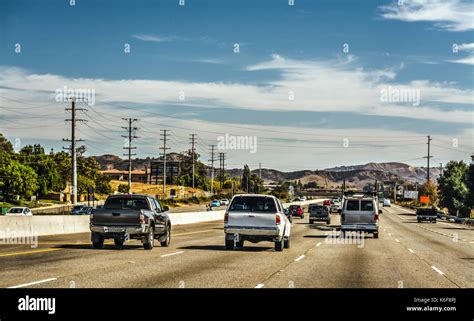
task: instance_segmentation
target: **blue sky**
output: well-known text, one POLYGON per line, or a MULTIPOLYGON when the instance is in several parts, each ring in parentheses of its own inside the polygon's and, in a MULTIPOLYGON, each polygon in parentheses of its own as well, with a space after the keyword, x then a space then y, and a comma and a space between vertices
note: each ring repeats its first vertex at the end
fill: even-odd
POLYGON ((66 116, 62 110, 65 104, 54 102, 54 93, 59 87, 95 89, 95 104, 86 116, 94 118, 82 129, 90 144, 90 154, 110 153, 121 154, 120 117, 134 116, 145 120, 138 151, 139 156, 156 155, 158 130, 174 126, 176 151, 186 149, 188 133, 196 132, 200 136, 203 159, 207 158, 206 145, 212 144, 220 133, 257 136, 262 147, 255 155, 239 150, 227 150, 236 166, 246 161, 255 166, 259 162, 284 170, 299 168, 320 168, 364 162, 410 160, 412 164, 423 165, 424 136, 440 137, 435 157, 441 162, 451 159, 469 159, 473 143, 473 6, 472 1, 404 0, 403 7, 392 1, 320 1, 296 0, 292 7, 285 0, 237 1, 186 1, 184 6, 178 6, 178 0, 156 1, 99 1, 77 0, 74 7, 67 1, 5 1, 0 3, 0 107, 0 129, 10 139, 20 139, 20 145, 37 141, 56 149, 61 147, 61 139, 68 134, 67 125, 58 123, 66 116), (398 91, 411 90, 420 92, 420 102, 417 106, 405 101, 381 101, 381 91, 390 87, 398 91), (343 148, 340 142, 347 138, 354 144, 368 148, 343 148), (104 135, 118 140, 116 145, 104 141, 104 135), (41 118, 47 127, 33 128, 41 118), (124 53, 124 44, 130 44, 130 53, 124 53), (234 44, 240 44, 240 53, 234 53, 234 44), (286 140, 284 147, 269 147, 286 140), (15 52, 15 44, 21 44, 21 53, 15 52), (459 46, 458 52, 453 54, 453 43, 459 46), (99 117, 96 112, 109 115, 107 119, 99 117), (349 52, 343 52, 343 44, 349 45, 349 52), (293 100, 287 99, 290 91, 295 95, 293 100), (303 141, 300 132, 308 133, 303 141), (125 105, 136 110, 116 107, 125 105), (177 99, 182 92, 185 100, 177 99))

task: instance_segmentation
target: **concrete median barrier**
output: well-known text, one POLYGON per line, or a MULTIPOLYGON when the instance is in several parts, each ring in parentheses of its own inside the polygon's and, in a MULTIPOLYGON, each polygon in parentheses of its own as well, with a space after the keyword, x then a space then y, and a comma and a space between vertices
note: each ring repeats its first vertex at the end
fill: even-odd
MULTIPOLYGON (((89 232, 89 221, 90 219, 88 215, 75 216, 71 215, 42 215, 38 216, 0 216, 0 239, 7 237, 23 237, 82 233, 89 232)), ((225 211, 221 210, 218 211, 194 212, 178 213, 169 213, 170 219, 173 225, 181 225, 220 220, 223 220, 225 211)))
MULTIPOLYGON (((89 232, 89 215, 76 216, 70 215, 34 215, 21 217, 13 216, 0 216, 0 238, 8 237, 8 235, 16 235, 17 237, 55 235, 78 233, 82 233, 89 232)), ((169 215, 172 225, 182 225, 221 220, 224 219, 225 210, 219 210, 215 211, 192 212, 174 213, 169 213, 169 215)), ((296 202, 290 204, 306 205, 310 203, 318 203, 323 200, 310 200, 312 201, 296 202)))

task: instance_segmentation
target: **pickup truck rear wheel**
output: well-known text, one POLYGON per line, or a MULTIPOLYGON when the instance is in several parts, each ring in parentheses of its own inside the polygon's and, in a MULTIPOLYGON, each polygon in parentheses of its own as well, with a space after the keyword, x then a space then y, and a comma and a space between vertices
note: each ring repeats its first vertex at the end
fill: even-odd
POLYGON ((315 222, 313 220, 309 220, 309 224, 313 224, 315 222))
POLYGON ((161 246, 164 247, 168 247, 170 245, 171 233, 170 228, 168 225, 167 230, 166 237, 164 241, 160 242, 161 246))
POLYGON ((146 238, 146 240, 143 244, 144 249, 147 250, 152 250, 154 245, 154 229, 155 228, 151 227, 149 228, 149 232, 146 238))
POLYGON ((379 233, 377 232, 375 233, 373 233, 373 237, 374 239, 378 239, 379 235, 379 233))
POLYGON ((284 244, 284 240, 283 237, 281 241, 276 241, 275 244, 275 250, 279 252, 283 251, 284 244))
POLYGON ((244 247, 244 240, 239 240, 241 241, 236 242, 236 246, 241 248, 244 247))
POLYGON ((232 239, 230 240, 226 239, 225 242, 225 248, 228 250, 233 250, 234 248, 234 240, 232 239))
POLYGON ((288 238, 284 240, 284 248, 286 249, 290 248, 290 237, 288 237, 288 238))
POLYGON ((122 246, 124 245, 124 241, 123 239, 115 238, 114 240, 115 246, 122 246))

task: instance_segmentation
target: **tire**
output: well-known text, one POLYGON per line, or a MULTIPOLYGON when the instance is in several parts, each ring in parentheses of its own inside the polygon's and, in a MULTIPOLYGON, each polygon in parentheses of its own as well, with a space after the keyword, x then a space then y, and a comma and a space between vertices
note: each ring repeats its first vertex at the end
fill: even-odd
POLYGON ((241 241, 236 242, 236 246, 240 248, 244 247, 244 240, 239 240, 241 241))
POLYGON ((227 240, 226 238, 225 242, 225 246, 226 250, 233 250, 234 248, 234 242, 233 238, 232 240, 227 240))
POLYGON ((326 221, 326 224, 329 225, 330 225, 330 219, 329 217, 326 221))
POLYGON ((284 247, 285 249, 289 249, 290 247, 290 242, 291 244, 290 239, 290 237, 288 237, 288 238, 284 240, 284 247))
POLYGON ((115 238, 114 240, 115 246, 120 247, 124 245, 124 241, 123 239, 115 238))
POLYGON ((170 245, 171 237, 171 230, 169 225, 167 228, 167 230, 166 239, 164 241, 160 242, 161 246, 164 247, 168 247, 170 245))
POLYGON ((281 239, 283 240, 275 242, 275 251, 279 252, 283 251, 284 245, 284 238, 281 239))
POLYGON ((378 233, 373 233, 373 237, 374 239, 378 239, 379 237, 379 233, 377 232, 378 233))
POLYGON ((102 249, 104 244, 104 240, 101 238, 99 241, 91 243, 93 244, 93 248, 96 249, 102 249))
POLYGON ((344 238, 346 237, 344 236, 346 236, 344 231, 341 231, 341 237, 344 238))
POLYGON ((313 224, 315 222, 313 220, 309 220, 309 224, 313 224))
POLYGON ((143 246, 145 250, 152 250, 154 245, 154 228, 152 227, 150 227, 149 232, 147 236, 147 241, 143 243, 143 246))

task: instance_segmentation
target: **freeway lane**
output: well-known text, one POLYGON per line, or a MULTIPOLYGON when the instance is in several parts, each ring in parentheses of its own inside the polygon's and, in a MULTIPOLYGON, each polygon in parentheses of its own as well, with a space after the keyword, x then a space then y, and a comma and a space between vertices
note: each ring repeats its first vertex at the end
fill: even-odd
MULTIPOLYGON (((469 241, 455 241, 451 238, 417 226, 409 217, 403 220, 405 212, 396 207, 384 210, 381 219, 380 239, 376 240, 367 235, 362 246, 355 244, 338 244, 339 236, 327 237, 329 230, 323 223, 308 225, 306 220, 294 219, 291 248, 281 253, 274 252, 272 243, 246 244, 245 248, 232 251, 224 251, 223 222, 210 222, 174 227, 171 247, 167 248, 156 247, 151 251, 145 251, 137 241, 131 241, 122 249, 116 249, 112 244, 101 250, 91 249, 88 233, 40 238, 39 248, 33 249, 26 245, 0 245, 0 287, 24 286, 31 287, 214 287, 399 287, 473 287, 473 257, 472 230, 458 230, 459 237, 469 241)), ((421 226, 439 231, 448 226, 425 223, 421 226)), ((339 215, 331 215, 331 224, 335 226, 339 223, 339 215)), ((451 223, 452 228, 463 228, 451 223)))

